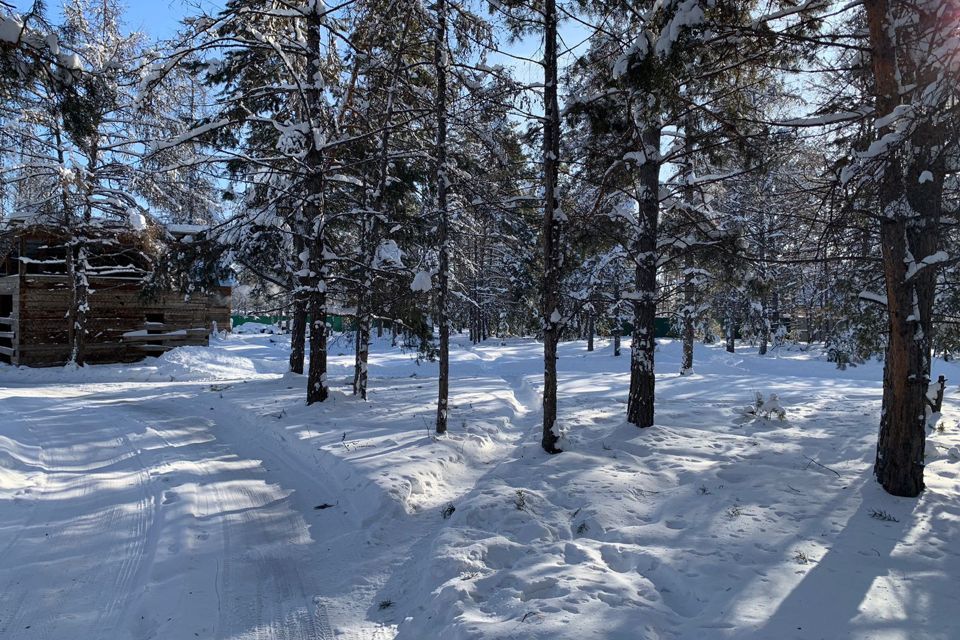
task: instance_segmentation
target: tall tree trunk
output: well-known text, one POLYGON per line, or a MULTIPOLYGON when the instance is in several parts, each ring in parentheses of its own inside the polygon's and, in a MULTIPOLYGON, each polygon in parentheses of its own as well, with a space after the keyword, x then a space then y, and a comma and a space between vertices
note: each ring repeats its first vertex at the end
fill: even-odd
POLYGON ((354 377, 353 382, 353 393, 365 400, 367 399, 368 376, 368 368, 371 332, 370 288, 372 282, 366 281, 360 287, 361 291, 358 296, 356 338, 354 377))
POLYGON ((357 300, 355 348, 355 359, 353 383, 353 393, 366 401, 368 385, 368 368, 373 310, 372 306, 374 263, 377 244, 377 217, 383 206, 383 193, 386 187, 387 177, 388 129, 384 131, 381 150, 380 176, 378 180, 377 195, 364 223, 361 240, 363 272, 357 277, 360 282, 357 291, 357 300))
POLYGON ((300 293, 293 303, 291 333, 291 349, 289 363, 289 370, 294 373, 303 374, 304 370, 306 339, 307 311, 307 298, 300 293))
POLYGON ((445 0, 437 0, 436 7, 437 22, 434 46, 434 64, 436 76, 436 133, 434 183, 438 220, 438 243, 439 255, 437 295, 437 321, 439 325, 439 365, 438 398, 435 428, 437 434, 444 434, 447 430, 449 383, 449 331, 450 325, 448 305, 449 270, 449 215, 447 205, 448 178, 446 165, 447 107, 447 21, 445 0))
MULTIPOLYGON (((82 367, 85 362, 85 340, 88 306, 88 283, 86 269, 85 244, 82 231, 77 232, 76 222, 73 218, 67 185, 62 185, 60 192, 62 211, 62 224, 67 236, 64 242, 64 257, 70 289, 70 306, 67 313, 69 354, 68 363, 82 367)), ((58 162, 61 168, 66 172, 66 157, 60 128, 56 125, 53 130, 56 138, 58 162)), ((84 209, 84 221, 88 222, 90 218, 90 194, 93 188, 88 184, 84 209)))
MULTIPOLYGON (((296 271, 293 276, 293 314, 291 332, 291 348, 289 360, 289 370, 294 373, 303 374, 304 368, 306 340, 307 309, 309 296, 304 283, 296 271)), ((304 231, 301 225, 295 225, 293 243, 296 259, 300 261, 300 271, 309 270, 309 261, 305 255, 304 231)))
POLYGON ((327 293, 328 271, 326 259, 323 189, 323 180, 322 173, 311 177, 311 196, 311 202, 317 202, 308 208, 314 221, 312 243, 310 248, 311 274, 309 288, 310 340, 309 338, 310 356, 307 385, 307 405, 325 401, 328 397, 327 370, 327 344, 328 338, 327 311, 327 293))
MULTIPOLYGON (((376 202, 366 214, 367 218, 363 223, 361 242, 362 270, 358 277, 355 346, 355 360, 352 390, 354 395, 359 395, 362 399, 367 400, 368 368, 372 315, 373 272, 376 246, 375 231, 377 216, 379 209, 376 202)), ((381 154, 386 155, 387 134, 385 129, 382 142, 381 154)), ((382 177, 378 181, 378 198, 384 187, 384 181, 382 177)))
MULTIPOLYGON (((937 269, 936 260, 923 267, 924 261, 938 251, 945 167, 942 150, 944 131, 929 119, 918 122, 900 148, 891 149, 883 160, 883 173, 879 187, 880 236, 887 301, 889 334, 884 371, 884 388, 875 469, 876 477, 887 492, 899 496, 916 497, 924 488, 923 478, 927 398, 930 373, 933 304, 937 269)), ((943 34, 936 34, 938 14, 880 0, 864 1, 869 29, 877 117, 886 117, 903 104, 917 99, 936 79, 937 68, 927 56, 943 34), (900 88, 909 84, 914 87, 910 93, 900 88)), ((932 118, 918 108, 907 112, 919 118, 932 118)), ((890 125, 878 129, 879 137, 893 133, 890 125)), ((925 7, 934 10, 939 4, 925 7)))
POLYGON ((693 257, 689 253, 685 256, 684 281, 683 287, 684 305, 682 317, 683 324, 682 329, 682 359, 680 371, 680 375, 690 375, 694 373, 695 310, 696 302, 696 293, 694 279, 693 257))
POLYGON ((735 353, 736 324, 732 311, 727 317, 725 321, 725 350, 729 353, 735 353))
POLYGON ((776 349, 782 346, 782 339, 783 335, 781 331, 780 302, 779 293, 776 289, 771 292, 769 314, 769 320, 771 329, 771 347, 776 349))
MULTIPOLYGON (((684 305, 682 313, 682 358, 680 372, 681 376, 694 374, 694 351, 696 291, 694 270, 695 264, 691 249, 688 245, 685 249, 683 279, 683 291, 684 305)), ((694 193, 693 180, 695 176, 694 147, 695 122, 694 113, 690 110, 684 120, 684 141, 685 175, 684 185, 682 191, 684 203, 689 212, 688 216, 692 219, 696 219, 697 213, 694 209, 694 193)))
POLYGON ((586 326, 587 332, 587 351, 590 352, 594 351, 595 322, 595 317, 592 308, 588 313, 586 326))
POLYGON ((654 425, 655 375, 655 348, 657 285, 656 281, 658 222, 659 213, 660 129, 658 125, 651 125, 641 133, 646 160, 639 169, 638 199, 639 203, 638 218, 631 254, 635 262, 635 291, 633 295, 634 328, 631 355, 631 371, 627 418, 630 423, 642 428, 654 425))
POLYGON ((86 331, 89 306, 86 244, 82 233, 72 235, 65 248, 66 254, 68 277, 71 283, 71 305, 68 316, 70 352, 69 363, 78 366, 84 366, 86 353, 86 331))
POLYGON ((79 233, 73 233, 67 250, 68 256, 68 271, 72 271, 71 302, 72 311, 71 326, 71 348, 70 363, 79 366, 84 366, 86 354, 86 341, 90 291, 88 269, 88 244, 86 236, 86 228, 92 222, 93 212, 92 200, 95 188, 93 172, 97 161, 97 155, 94 151, 89 159, 93 167, 86 170, 88 174, 82 225, 79 233))
POLYGON ((560 327, 562 321, 560 291, 561 247, 560 242, 561 222, 556 214, 558 203, 557 192, 558 166, 560 147, 560 123, 557 92, 558 77, 557 44, 557 17, 556 0, 545 0, 543 8, 544 24, 544 127, 543 132, 544 210, 542 227, 543 257, 544 262, 541 309, 544 346, 544 372, 542 446, 545 451, 552 454, 560 452, 558 445, 559 437, 555 429, 557 413, 557 351, 560 327))
POLYGON ((613 339, 613 356, 618 357, 621 355, 621 338, 623 331, 623 325, 620 313, 620 306, 622 293, 620 283, 619 267, 615 267, 613 298, 614 302, 613 313, 611 320, 613 339))
MULTIPOLYGON (((307 384, 307 405, 325 401, 328 397, 327 374, 327 293, 328 271, 325 241, 326 226, 325 209, 324 151, 316 146, 321 139, 320 132, 319 115, 324 109, 323 91, 318 82, 312 82, 306 92, 312 134, 310 147, 305 157, 305 163, 308 174, 305 181, 306 193, 304 213, 311 230, 309 247, 310 273, 309 301, 310 321, 310 359, 307 384)), ((309 14, 307 39, 309 54, 306 77, 318 79, 322 77, 321 70, 322 62, 320 40, 323 22, 321 5, 317 3, 309 14)))
POLYGON ((310 357, 307 386, 307 405, 325 401, 328 397, 327 374, 327 325, 326 320, 327 310, 326 291, 316 289, 310 293, 310 357))
POLYGON ((480 280, 479 282, 481 268, 479 261, 479 231, 474 234, 470 248, 472 255, 473 269, 471 287, 472 303, 469 312, 470 336, 471 343, 475 345, 480 342, 479 320, 480 280))
POLYGON ((762 356, 767 355, 770 329, 769 315, 767 303, 767 296, 765 294, 761 296, 761 309, 759 345, 758 354, 762 356))
POLYGON ((767 354, 770 329, 768 302, 768 288, 766 263, 767 253, 768 222, 761 206, 759 213, 760 234, 759 239, 759 275, 761 280, 760 313, 760 340, 758 354, 762 356, 767 354))

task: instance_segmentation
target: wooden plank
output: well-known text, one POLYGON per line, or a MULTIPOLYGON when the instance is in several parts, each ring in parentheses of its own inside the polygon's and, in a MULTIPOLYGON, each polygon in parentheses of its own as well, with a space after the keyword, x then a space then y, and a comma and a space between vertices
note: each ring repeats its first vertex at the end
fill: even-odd
POLYGON ((15 355, 15 349, 11 347, 0 346, 0 354, 4 355, 11 356, 15 355))
POLYGON ((168 351, 181 346, 208 346, 208 341, 197 341, 195 342, 172 343, 156 344, 134 344, 130 345, 132 349, 147 351, 168 351))
MULTIPOLYGON (((20 334, 25 342, 36 343, 56 343, 67 339, 68 332, 67 323, 64 318, 35 320, 31 319, 24 327, 20 334)), ((93 318, 88 320, 88 341, 101 342, 105 339, 120 340, 123 334, 138 331, 146 331, 142 322, 138 320, 131 320, 113 319, 109 321, 93 318)), ((211 331, 202 323, 193 323, 182 325, 166 325, 170 330, 159 333, 144 334, 142 339, 149 340, 159 339, 170 333, 184 331, 189 334, 206 335, 211 331)))
MULTIPOLYGON (((205 333, 209 333, 209 329, 203 326, 197 326, 197 323, 188 326, 172 324, 173 323, 154 323, 149 322, 141 324, 140 330, 155 331, 161 333, 167 333, 177 331, 202 331, 205 333)), ((204 323, 198 323, 202 325, 204 323)))
MULTIPOLYGON (((208 334, 215 322, 219 330, 230 330, 230 287, 219 287, 205 294, 194 294, 187 298, 180 292, 156 292, 144 296, 139 280, 111 277, 91 277, 90 311, 88 315, 86 353, 89 362, 125 362, 139 359, 146 353, 159 353, 179 345, 208 345, 208 334), (128 339, 123 334, 142 330, 162 332, 128 339), (156 313, 163 322, 147 324, 146 317, 156 313)), ((19 321, 20 362, 27 364, 62 364, 69 356, 67 311, 71 303, 69 280, 63 275, 30 274, 25 276, 0 277, 0 285, 14 293, 13 312, 7 325, 0 322, 0 335, 12 335, 19 321)))
POLYGON ((142 334, 130 335, 128 334, 123 336, 123 341, 136 343, 143 342, 174 342, 202 337, 205 339, 209 332, 205 329, 190 329, 183 333, 176 332, 157 334, 142 334))
MULTIPOLYGON (((22 358, 34 360, 58 360, 62 363, 69 359, 70 349, 68 344, 43 344, 41 345, 20 345, 19 352, 22 358)), ((117 342, 109 343, 87 344, 85 352, 88 359, 98 359, 110 355, 121 355, 128 350, 128 345, 117 342)))
POLYGON ((141 344, 133 345, 132 344, 132 348, 142 351, 147 352, 165 352, 171 350, 176 347, 172 346, 163 345, 141 344))

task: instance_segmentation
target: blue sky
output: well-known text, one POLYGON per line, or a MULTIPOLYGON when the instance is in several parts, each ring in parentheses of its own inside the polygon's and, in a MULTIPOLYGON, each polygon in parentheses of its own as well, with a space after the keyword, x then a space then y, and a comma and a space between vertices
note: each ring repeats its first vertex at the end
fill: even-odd
MULTIPOLYGON (((182 18, 198 13, 194 5, 198 2, 209 12, 215 12, 222 8, 227 0, 121 0, 126 7, 126 25, 129 30, 143 31, 153 38, 158 39, 168 38, 174 35, 182 18)), ((491 61, 505 64, 514 67, 520 80, 524 82, 541 82, 541 72, 539 67, 511 59, 505 56, 494 55, 491 61)), ((508 51, 515 54, 539 57, 540 39, 535 37, 528 37, 520 42, 511 44, 505 42, 500 44, 508 51)), ((60 21, 62 14, 62 0, 47 0, 48 18, 54 22, 60 21)), ((579 41, 578 29, 567 26, 561 31, 574 43, 579 41)), ((27 11, 34 0, 12 0, 12 4, 20 11, 27 11)))
MULTIPOLYGON (((157 39, 169 37, 175 33, 181 18, 197 13, 195 8, 183 0, 128 0, 122 3, 127 7, 126 20, 128 28, 132 30, 142 31, 157 39)), ((62 3, 58 0, 48 0, 48 18, 56 22, 60 16, 62 3)), ((225 0, 200 0, 203 6, 214 11, 223 6, 225 0)), ((21 11, 27 11, 32 4, 32 0, 13 0, 13 4, 21 11)))
MULTIPOLYGON (((164 39, 174 35, 182 18, 191 15, 195 15, 197 11, 194 5, 198 2, 209 12, 216 12, 224 6, 226 0, 126 0, 122 2, 126 7, 126 26, 131 30, 143 31, 155 39, 164 39)), ((513 60, 505 56, 493 55, 492 61, 513 66, 520 81, 533 83, 541 81, 541 71, 538 66, 513 60)), ((500 43, 504 48, 511 53, 535 57, 540 57, 540 39, 533 35, 517 43, 500 43)), ((581 41, 585 32, 582 26, 568 23, 561 27, 561 33, 567 46, 573 45, 581 41)), ((62 0, 48 0, 48 18, 55 22, 61 18, 62 0)), ((27 11, 32 4, 33 0, 11 0, 20 11, 27 11)), ((569 62, 569 57, 561 62, 569 62)))

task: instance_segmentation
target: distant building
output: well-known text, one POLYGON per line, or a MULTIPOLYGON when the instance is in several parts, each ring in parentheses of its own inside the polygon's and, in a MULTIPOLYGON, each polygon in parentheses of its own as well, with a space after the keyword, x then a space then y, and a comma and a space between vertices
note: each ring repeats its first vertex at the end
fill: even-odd
MULTIPOLYGON (((88 254, 86 274, 89 290, 84 356, 87 363, 131 362, 184 345, 206 345, 212 329, 229 330, 231 288, 224 285, 208 292, 189 294, 167 290, 155 291, 146 286, 152 248, 160 245, 151 242, 147 234, 127 226, 100 226, 101 236, 89 238, 85 244, 88 254)), ((71 286, 67 276, 66 239, 62 231, 54 226, 23 223, 0 226, 0 363, 33 366, 54 366, 66 364, 70 357, 68 316, 72 301, 71 286)), ((174 236, 181 235, 182 229, 169 230, 174 236)))

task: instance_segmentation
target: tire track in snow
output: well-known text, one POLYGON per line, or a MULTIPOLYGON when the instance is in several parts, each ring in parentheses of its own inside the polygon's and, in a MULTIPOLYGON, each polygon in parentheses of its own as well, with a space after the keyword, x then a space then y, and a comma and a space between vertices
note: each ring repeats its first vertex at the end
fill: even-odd
POLYGON ((314 596, 315 609, 314 616, 317 622, 318 636, 318 640, 333 640, 334 636, 329 620, 329 617, 326 605, 322 598, 314 596))
MULTIPOLYGON (((93 630, 115 629, 118 621, 117 609, 129 601, 131 588, 144 563, 144 553, 148 547, 155 548, 157 533, 156 521, 160 516, 157 495, 151 495, 148 490, 149 474, 140 457, 139 452, 133 446, 127 436, 123 434, 121 441, 123 447, 133 452, 138 468, 136 472, 137 485, 140 495, 134 510, 130 543, 126 547, 114 584, 113 596, 107 606, 101 609, 93 630)), ((127 511, 121 507, 115 510, 121 512, 127 511)), ((115 530, 112 525, 108 530, 115 530)))
MULTIPOLYGON (((85 434, 83 421, 66 423, 53 420, 46 415, 56 410, 64 397, 56 393, 39 396, 53 406, 38 411, 34 405, 20 419, 37 443, 38 454, 34 465, 42 477, 41 489, 31 503, 31 517, 4 549, 4 557, 12 564, 18 561, 26 564, 23 572, 10 571, 12 578, 2 590, 3 594, 16 593, 16 600, 6 599, 7 604, 1 607, 6 632, 22 631, 28 637, 99 637, 103 630, 102 617, 113 609, 112 603, 97 603, 102 591, 88 589, 87 585, 109 584, 110 553, 95 558, 83 553, 54 580, 47 579, 46 564, 72 550, 68 541, 77 537, 77 530, 85 528, 85 536, 93 539, 118 530, 124 517, 122 505, 104 507, 94 501, 92 513, 71 514, 74 505, 89 502, 94 497, 95 484, 101 475, 118 471, 111 469, 128 455, 99 457, 107 448, 101 442, 115 441, 122 444, 122 439, 117 438, 98 441, 99 433, 85 434), (56 510, 53 519, 49 511, 43 514, 37 505, 64 501, 64 508, 56 510), (56 616, 60 602, 84 602, 76 610, 56 616), (83 624, 84 612, 98 612, 95 619, 83 624), (86 452, 91 458, 84 462, 77 459, 78 452, 86 452), (85 634, 78 631, 77 624, 89 628, 85 634), (39 520, 41 515, 46 515, 46 523, 39 520)), ((67 394, 72 398, 82 398, 84 394, 67 394)))
MULTIPOLYGON (((262 463, 250 476, 250 482, 225 490, 225 483, 202 464, 195 470, 201 477, 201 513, 198 518, 205 526, 212 520, 217 520, 221 543, 214 572, 214 589, 218 610, 214 638, 254 638, 265 640, 313 640, 332 636, 328 621, 317 617, 326 610, 319 609, 306 586, 302 569, 304 559, 293 553, 283 554, 283 540, 295 540, 303 535, 305 523, 278 486, 267 484, 262 463)), ((131 413, 146 411, 158 421, 150 427, 162 433, 161 422, 181 423, 192 418, 181 414, 180 406, 161 400, 153 400, 143 406, 137 406, 131 413)), ((207 453, 234 454, 233 447, 220 440, 204 443, 207 453)), ((211 434, 219 430, 217 423, 205 418, 193 418, 203 422, 211 434)), ((203 530, 204 542, 209 541, 209 533, 203 530)), ((247 460, 242 454, 236 459, 247 460)))
MULTIPOLYGON (((20 540, 24 533, 35 525, 38 516, 37 507, 38 501, 34 499, 29 500, 15 497, 13 501, 22 507, 26 507, 29 511, 22 523, 17 526, 11 538, 0 550, 0 558, 7 557, 10 549, 20 540)), ((2 424, 6 425, 6 429, 11 430, 12 425, 22 421, 26 426, 26 432, 35 438, 32 443, 18 442, 23 447, 36 450, 38 454, 38 459, 35 466, 40 467, 41 463, 39 457, 43 453, 28 418, 8 409, 12 398, 8 398, 5 403, 0 404, 0 409, 3 413, 2 424)), ((47 473, 35 473, 32 479, 36 479, 36 483, 25 490, 20 491, 25 494, 43 494, 47 483, 47 473)), ((0 619, 1 626, 8 617, 4 616, 0 619)), ((0 626, 0 631, 4 628, 0 626)), ((5 524, 13 524, 9 522, 5 524)))

